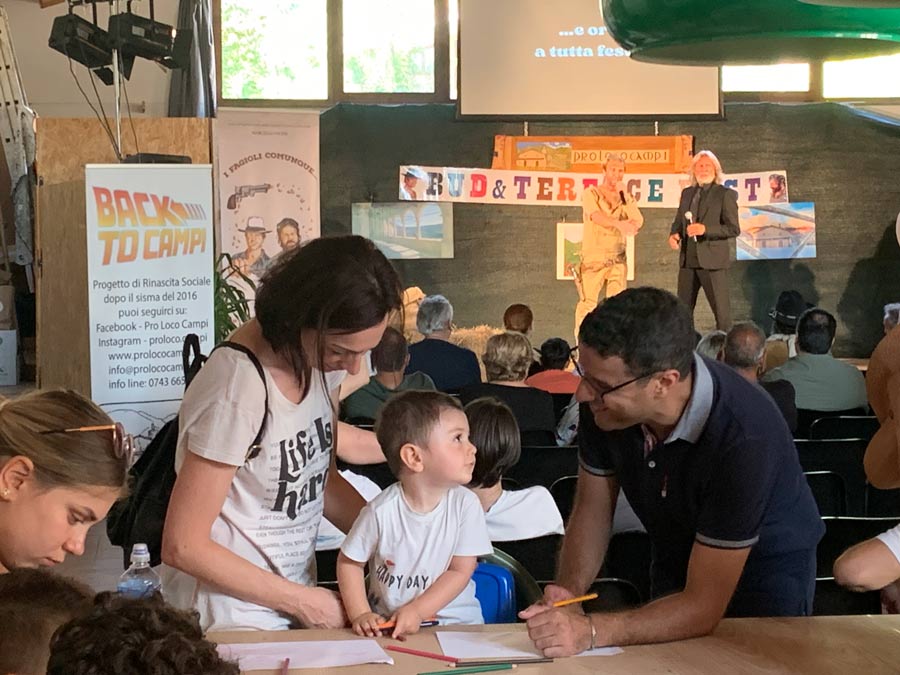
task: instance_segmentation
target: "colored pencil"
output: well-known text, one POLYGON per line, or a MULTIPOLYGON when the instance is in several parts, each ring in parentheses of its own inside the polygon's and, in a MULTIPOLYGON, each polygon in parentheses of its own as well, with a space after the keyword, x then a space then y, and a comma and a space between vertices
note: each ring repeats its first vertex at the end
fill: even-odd
POLYGON ((541 657, 515 657, 487 659, 460 659, 456 664, 457 668, 511 663, 516 665, 546 663, 551 663, 555 660, 553 658, 541 657))
POLYGON ((453 664, 457 663, 459 659, 455 657, 404 647, 392 645, 384 646, 385 649, 389 650, 413 655, 428 658, 445 661, 453 664))
MULTIPOLYGON (((376 625, 376 628, 380 630, 385 630, 393 628, 396 626, 396 621, 387 621, 376 625)), ((420 623, 420 627, 430 627, 439 625, 439 621, 436 619, 428 619, 420 623)))
POLYGON ((285 658, 282 664, 281 671, 281 675, 288 675, 290 664, 290 658, 285 658))
POLYGON ((598 593, 591 593, 586 595, 559 601, 553 603, 553 607, 557 608, 594 599, 598 597, 598 593))
POLYGON ((480 666, 468 668, 456 668, 452 671, 433 671, 418 673, 418 675, 448 675, 448 672, 452 672, 455 675, 464 675, 472 673, 480 673, 515 669, 515 665, 507 662, 507 663, 480 666))

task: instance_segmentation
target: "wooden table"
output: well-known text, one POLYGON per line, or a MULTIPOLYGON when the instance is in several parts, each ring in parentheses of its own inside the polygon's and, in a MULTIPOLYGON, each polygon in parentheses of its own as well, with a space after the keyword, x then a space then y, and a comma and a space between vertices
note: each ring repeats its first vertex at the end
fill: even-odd
MULTIPOLYGON (((838 617, 725 619, 711 636, 664 644, 626 647, 624 653, 614 656, 558 659, 552 664, 519 665, 513 672, 519 675, 530 675, 607 673, 619 675, 625 673, 681 675, 711 673, 715 675, 805 673, 820 675, 877 675, 900 672, 900 616, 850 616, 838 617)), ((414 675, 421 672, 444 670, 447 666, 438 661, 390 651, 396 665, 373 664, 337 669, 291 669, 295 675, 335 675, 414 675)), ((211 640, 224 643, 301 640, 351 639, 350 631, 309 630, 305 631, 216 633, 208 635, 211 640)), ((405 641, 404 646, 441 653, 433 628, 424 630, 405 641)), ((457 627, 455 630, 496 631, 525 630, 524 624, 457 627)), ((398 643, 387 638, 378 638, 382 646, 398 643)), ((276 675, 278 671, 252 671, 276 675)))

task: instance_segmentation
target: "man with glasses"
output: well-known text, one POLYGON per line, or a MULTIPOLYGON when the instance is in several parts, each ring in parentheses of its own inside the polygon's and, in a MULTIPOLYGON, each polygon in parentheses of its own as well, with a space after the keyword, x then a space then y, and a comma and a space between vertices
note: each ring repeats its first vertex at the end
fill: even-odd
POLYGON ((578 488, 558 564, 557 581, 545 589, 544 601, 523 611, 531 638, 547 657, 567 656, 594 646, 637 644, 685 639, 710 633, 724 616, 795 616, 811 614, 815 580, 816 547, 825 529, 802 471, 790 433, 770 397, 726 366, 693 354, 693 325, 689 309, 669 292, 651 288, 630 289, 606 301, 587 316, 580 328, 579 358, 582 380, 576 396, 582 402, 578 488), (611 517, 620 485, 652 541, 651 593, 655 601, 636 610, 588 615, 551 607, 551 603, 585 593, 597 576, 609 543, 611 517))

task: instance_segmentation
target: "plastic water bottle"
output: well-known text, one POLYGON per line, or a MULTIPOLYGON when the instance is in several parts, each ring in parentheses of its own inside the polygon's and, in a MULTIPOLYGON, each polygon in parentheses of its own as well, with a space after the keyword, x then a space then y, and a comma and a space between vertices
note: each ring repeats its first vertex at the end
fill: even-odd
POLYGON ((150 556, 147 544, 137 543, 133 547, 130 559, 132 564, 121 576, 117 586, 118 593, 128 598, 141 598, 161 591, 161 580, 159 576, 150 566, 150 556))

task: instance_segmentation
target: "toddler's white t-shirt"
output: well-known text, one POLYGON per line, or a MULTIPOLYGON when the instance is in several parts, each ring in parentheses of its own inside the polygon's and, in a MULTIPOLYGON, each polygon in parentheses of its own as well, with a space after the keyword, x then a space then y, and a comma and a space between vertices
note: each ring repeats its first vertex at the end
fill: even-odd
MULTIPOLYGON (((399 482, 390 486, 363 508, 341 548, 344 555, 359 563, 369 562, 368 599, 372 611, 387 617, 420 595, 448 568, 453 556, 476 556, 490 554, 493 549, 488 534, 482 507, 476 496, 467 488, 459 486, 450 489, 438 505, 430 513, 417 513, 408 506, 399 482)), ((476 598, 474 581, 470 580, 465 589, 436 615, 441 624, 482 624, 483 620, 480 604, 476 598)))

